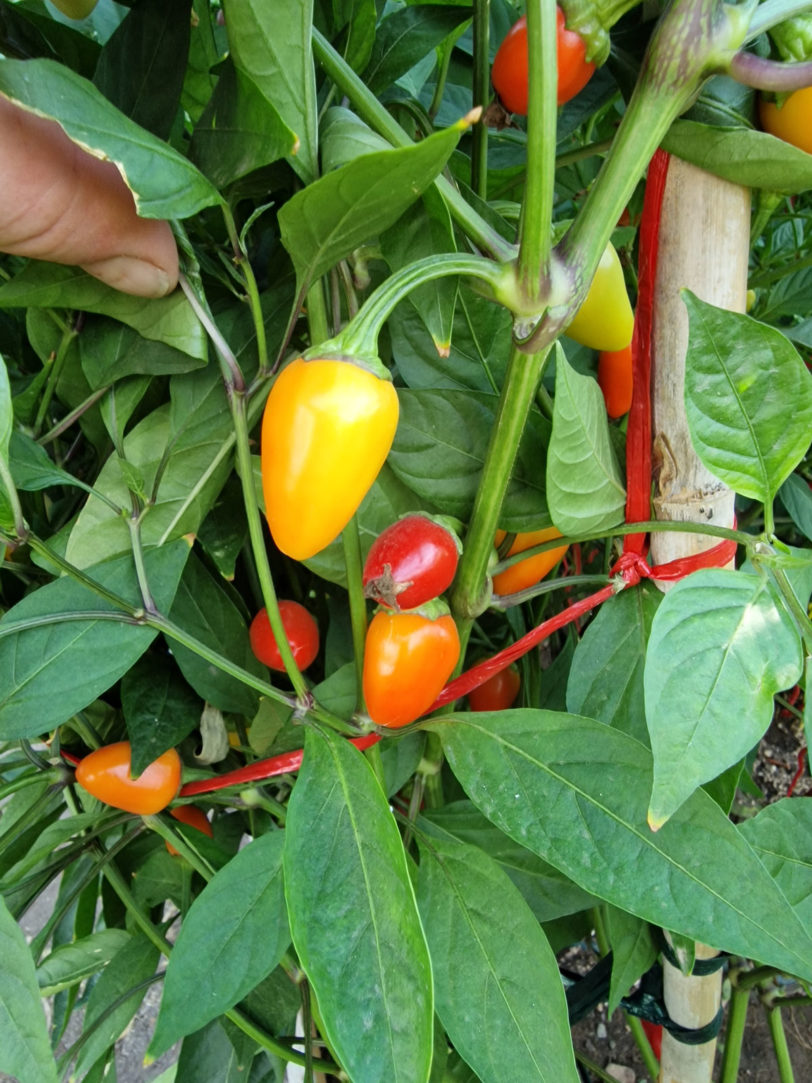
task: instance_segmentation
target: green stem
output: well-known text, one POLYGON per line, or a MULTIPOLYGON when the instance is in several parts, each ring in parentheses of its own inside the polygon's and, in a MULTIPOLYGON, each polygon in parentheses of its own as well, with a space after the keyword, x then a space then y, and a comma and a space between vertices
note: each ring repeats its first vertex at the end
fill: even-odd
POLYGON ((245 386, 243 375, 236 358, 233 352, 216 325, 204 302, 198 295, 185 275, 180 274, 179 283, 196 316, 208 335, 218 355, 226 389, 229 394, 244 391, 245 386))
POLYGON ((779 568, 773 568, 772 571, 784 601, 797 622, 808 652, 812 651, 812 623, 806 610, 797 597, 790 581, 784 570, 779 568))
POLYGON ((771 1004, 765 1004, 766 1015, 778 1066, 780 1083, 794 1083, 794 1075, 783 1023, 781 1008, 771 1004))
POLYGON ((363 662, 367 625, 367 613, 362 584, 362 558, 357 515, 353 517, 342 532, 342 541, 346 573, 356 676, 356 710, 364 710, 363 685, 363 662))
POLYGON ((740 10, 714 0, 675 0, 657 25, 644 58, 641 73, 605 161, 577 217, 554 251, 562 279, 569 282, 554 298, 560 300, 547 320, 528 338, 524 348, 533 349, 566 325, 580 306, 616 224, 660 142, 675 119, 685 110, 708 76, 717 69, 720 57, 732 54, 743 42, 749 13, 744 6, 740 10))
MULTIPOLYGON (((367 124, 397 147, 412 146, 412 141, 406 132, 392 117, 386 108, 369 89, 323 35, 314 27, 312 35, 313 52, 320 66, 352 103, 357 113, 367 124)), ((460 192, 441 174, 434 182, 455 221, 471 240, 481 249, 501 262, 515 257, 515 250, 465 201, 460 192)))
MULTIPOLYGON (((490 97, 490 61, 489 52, 490 0, 475 0, 473 26, 473 104, 485 107, 490 97)), ((471 188, 481 198, 486 201, 488 192, 488 127, 483 116, 473 125, 471 147, 471 188)))
POLYGON ((651 1080, 658 1080, 660 1072, 660 1063, 653 1050, 644 1030, 640 1019, 624 1012, 626 1022, 632 1034, 651 1080))
POLYGON ((230 399, 237 451, 237 469, 241 484, 250 542, 263 600, 285 670, 292 684, 298 700, 303 703, 308 697, 307 685, 295 661, 283 624, 270 568, 255 490, 244 394, 233 394, 230 399))
POLYGON ((427 808, 439 808, 443 806, 444 800, 441 769, 444 759, 441 740, 436 733, 428 731, 426 737, 426 743, 422 759, 417 774, 424 780, 425 802, 427 808))
POLYGON ((490 593, 486 588, 486 576, 501 507, 508 486, 520 441, 542 372, 550 351, 548 346, 537 354, 526 355, 513 347, 496 418, 485 460, 452 596, 452 609, 460 626, 461 638, 466 642, 472 621, 489 605, 490 593))
POLYGON ((223 202, 222 211, 234 254, 234 262, 240 273, 245 290, 252 316, 256 337, 259 366, 260 371, 265 371, 268 366, 267 339, 258 286, 251 264, 237 230, 230 206, 223 202))
POLYGON ((71 411, 46 433, 38 438, 38 442, 42 447, 53 441, 65 432, 111 389, 107 385, 94 391, 81 403, 71 411))
POLYGON ((749 1001, 749 988, 735 982, 732 990, 721 1063, 719 1083, 736 1083, 738 1076, 749 1001))
POLYGON ((4 800, 13 794, 20 791, 37 782, 47 780, 51 778, 56 781, 59 768, 54 768, 52 772, 45 774, 39 771, 34 772, 22 775, 11 781, 0 786, 0 801, 4 800))
POLYGON ((34 423, 34 432, 38 433, 41 428, 67 357, 68 350, 77 333, 72 322, 67 325, 62 324, 63 332, 53 360, 50 364, 47 382, 40 401, 34 423))
POLYGON ((555 172, 555 140, 549 137, 549 133, 555 131, 557 122, 557 41, 555 0, 532 0, 527 6, 527 37, 529 54, 527 148, 527 176, 519 229, 518 283, 530 309, 535 309, 549 290, 555 172))
POLYGON ((323 284, 321 278, 309 286, 306 297, 307 318, 311 344, 317 344, 323 342, 329 338, 330 332, 329 322, 323 284))
POLYGON ((333 340, 322 342, 319 348, 322 353, 328 348, 364 359, 377 357, 377 340, 382 326, 397 304, 413 289, 435 279, 453 275, 463 275, 484 281, 497 292, 506 280, 503 267, 484 257, 468 254, 449 253, 429 256, 408 264, 391 275, 367 298, 356 315, 333 340))
POLYGON ((17 490, 6 459, 0 454, 0 481, 8 499, 13 518, 15 535, 18 540, 29 540, 28 530, 17 490))
POLYGON ((138 585, 141 595, 144 609, 149 615, 157 612, 158 608, 154 600, 149 586, 144 559, 141 530, 142 514, 128 516, 127 522, 130 534, 131 546, 138 585))

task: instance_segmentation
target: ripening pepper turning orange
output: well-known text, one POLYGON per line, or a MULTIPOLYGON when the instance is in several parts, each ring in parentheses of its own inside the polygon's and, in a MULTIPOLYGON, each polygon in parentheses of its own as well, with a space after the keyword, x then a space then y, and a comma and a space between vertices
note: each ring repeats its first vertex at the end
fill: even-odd
POLYGON ((795 91, 787 96, 780 107, 774 102, 759 97, 758 107, 761 124, 765 131, 812 155, 812 85, 795 91))
POLYGON ((578 343, 593 349, 603 351, 614 351, 623 349, 631 343, 634 323, 634 316, 626 288, 621 262, 615 249, 610 242, 605 249, 584 301, 565 331, 566 335, 578 343))
POLYGON ((176 749, 169 749, 154 761, 137 777, 131 777, 131 746, 128 740, 101 747, 85 756, 76 767, 76 782, 89 793, 107 805, 141 815, 155 814, 166 808, 176 796, 181 782, 181 761, 176 749))
POLYGON ((597 375, 598 382, 604 397, 607 413, 610 418, 619 418, 628 412, 631 406, 633 387, 633 367, 631 345, 620 350, 614 351, 602 351, 599 356, 597 375))
MULTIPOLYGON (((544 552, 513 564, 493 577, 493 593, 501 595, 512 594, 532 586, 541 580, 563 557, 568 547, 564 545, 544 552)), ((562 536, 556 528, 551 526, 537 531, 516 534, 506 556, 513 556, 543 542, 549 541, 562 536)), ((507 535, 501 530, 496 533, 494 544, 498 547, 507 535)))
POLYGON ((308 360, 298 358, 282 370, 271 389, 264 411, 262 427, 261 466, 265 511, 272 536, 280 551, 297 560, 307 560, 328 546, 344 529, 376 478, 392 446, 399 414, 397 394, 392 383, 352 360, 331 358, 308 360))

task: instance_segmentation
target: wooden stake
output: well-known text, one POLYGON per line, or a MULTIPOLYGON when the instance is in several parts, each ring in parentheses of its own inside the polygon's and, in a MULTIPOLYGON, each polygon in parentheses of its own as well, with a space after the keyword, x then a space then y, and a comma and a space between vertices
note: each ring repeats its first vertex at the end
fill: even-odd
MULTIPOLYGON (((652 351, 652 414, 654 509, 656 518, 692 522, 714 522, 724 526, 734 525, 734 494, 699 462, 691 444, 683 402, 685 359, 688 342, 688 317, 679 291, 686 286, 705 301, 735 311, 745 311, 749 247, 750 191, 715 177, 674 157, 669 165, 661 218, 652 351)), ((716 1016, 721 1000, 722 971, 703 977, 686 976, 664 959, 664 1002, 671 1018, 690 1029, 706 1025, 716 1016)), ((660 1083, 711 1083, 716 1040, 697 1046, 684 1045, 663 1032, 660 1083)), ((715 539, 706 536, 660 532, 652 536, 651 561, 655 564, 694 554, 715 544, 715 539)), ((715 956, 714 949, 697 943, 696 959, 715 956)))

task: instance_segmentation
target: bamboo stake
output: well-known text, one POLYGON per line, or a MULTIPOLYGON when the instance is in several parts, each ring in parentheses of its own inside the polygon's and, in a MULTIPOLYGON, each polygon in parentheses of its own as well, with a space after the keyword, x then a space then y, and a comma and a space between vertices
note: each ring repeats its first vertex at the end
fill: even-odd
MULTIPOLYGON (((655 518, 693 522, 714 522, 724 526, 734 525, 734 494, 700 462, 693 451, 684 410, 683 389, 688 333, 687 312, 678 292, 686 286, 705 301, 735 311, 745 310, 749 245, 750 191, 715 177, 674 157, 669 165, 661 217, 652 350, 652 415, 654 502, 655 518)), ((721 1001, 722 971, 700 977, 686 976, 663 959, 665 1005, 671 1017, 686 1028, 704 1027, 716 1016, 721 1001)), ((666 1032, 663 1036, 660 1083, 710 1083, 716 1051, 716 1040, 695 1047, 679 1043, 666 1032)), ((655 564, 694 554, 714 544, 714 539, 705 536, 661 532, 652 535, 651 560, 655 564)), ((715 949, 697 943, 696 959, 714 957, 715 949)))

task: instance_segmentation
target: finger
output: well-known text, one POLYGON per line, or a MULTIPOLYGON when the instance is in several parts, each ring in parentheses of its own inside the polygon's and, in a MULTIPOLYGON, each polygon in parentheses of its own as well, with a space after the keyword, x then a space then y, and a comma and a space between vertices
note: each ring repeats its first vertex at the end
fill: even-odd
POLYGON ((168 222, 138 217, 133 196, 114 164, 99 160, 75 144, 54 121, 39 117, 0 97, 0 240, 0 251, 80 267, 115 288, 142 296, 163 296, 177 286, 179 256, 168 222))

